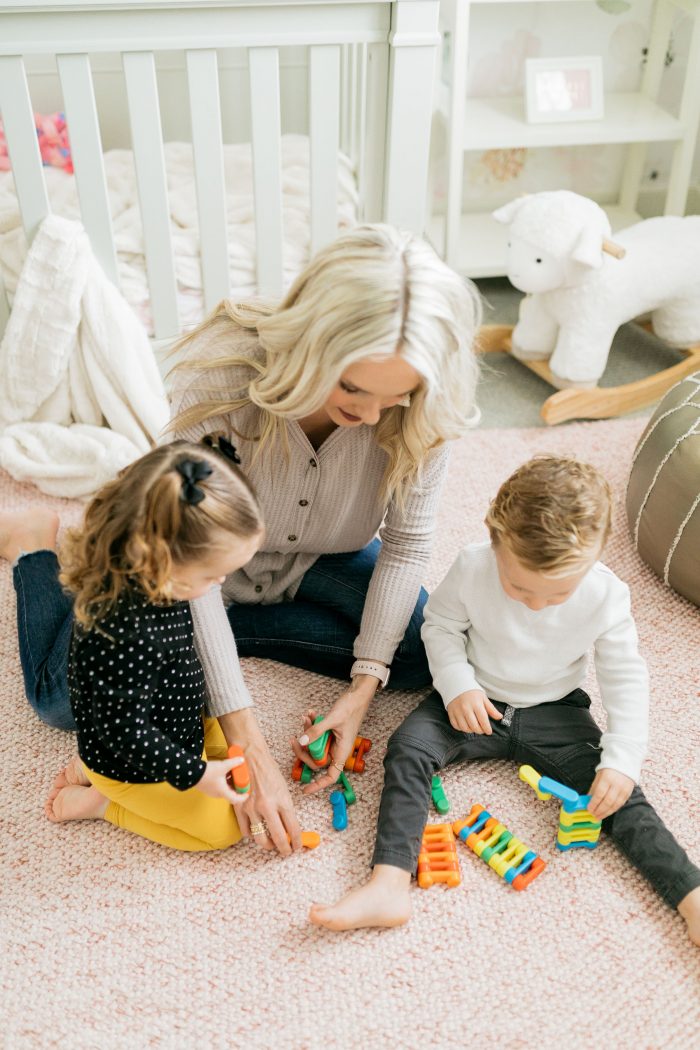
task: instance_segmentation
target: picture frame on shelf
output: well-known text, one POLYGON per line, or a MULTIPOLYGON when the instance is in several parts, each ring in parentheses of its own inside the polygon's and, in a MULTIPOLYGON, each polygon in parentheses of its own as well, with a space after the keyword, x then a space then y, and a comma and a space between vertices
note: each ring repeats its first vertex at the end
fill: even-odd
POLYGON ((526 118, 529 123, 548 123, 593 120, 601 120, 604 115, 603 72, 601 55, 526 59, 525 63, 526 85, 526 118))

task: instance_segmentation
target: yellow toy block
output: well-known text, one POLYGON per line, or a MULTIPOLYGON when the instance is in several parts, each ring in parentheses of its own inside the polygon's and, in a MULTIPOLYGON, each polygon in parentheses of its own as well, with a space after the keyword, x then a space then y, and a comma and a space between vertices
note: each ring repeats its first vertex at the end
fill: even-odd
POLYGON ((484 840, 477 841, 474 847, 474 851, 479 858, 487 847, 493 848, 497 843, 503 833, 508 829, 501 823, 497 823, 490 828, 490 835, 484 840))
POLYGON ((558 843, 562 845, 569 845, 576 842, 587 842, 593 845, 598 841, 600 834, 600 828, 592 829, 591 828, 566 831, 560 828, 558 834, 558 843))
POLYGON ((568 813, 562 807, 560 814, 560 825, 567 827, 574 827, 581 824, 586 824, 590 825, 594 828, 600 828, 600 822, 588 810, 584 810, 568 813))
POLYGON ((531 766, 524 765, 519 768, 519 778, 526 783, 533 789, 540 800, 547 801, 552 797, 551 793, 542 792, 539 788, 539 782, 541 778, 540 774, 531 766))
POLYGON ((503 878, 506 872, 513 866, 519 866, 528 850, 521 840, 514 837, 510 839, 506 849, 501 853, 495 854, 489 859, 488 864, 503 878))

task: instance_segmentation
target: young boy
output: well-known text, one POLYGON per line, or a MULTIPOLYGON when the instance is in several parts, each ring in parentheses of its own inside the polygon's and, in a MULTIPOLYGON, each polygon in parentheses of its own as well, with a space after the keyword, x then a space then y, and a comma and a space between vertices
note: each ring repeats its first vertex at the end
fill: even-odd
POLYGON ((591 796, 590 811, 665 900, 685 917, 691 939, 700 945, 700 874, 637 786, 647 743, 648 675, 639 652, 627 586, 598 560, 611 527, 611 494, 607 482, 593 467, 568 459, 542 455, 524 464, 502 485, 485 518, 491 540, 466 547, 427 602, 422 634, 436 688, 389 739, 371 880, 332 906, 312 905, 310 921, 335 930, 404 924, 410 917, 409 889, 429 808, 432 774, 455 761, 482 758, 512 758, 591 796), (596 671, 609 726, 603 735, 589 713, 590 700, 582 688, 588 648, 594 647, 596 671))

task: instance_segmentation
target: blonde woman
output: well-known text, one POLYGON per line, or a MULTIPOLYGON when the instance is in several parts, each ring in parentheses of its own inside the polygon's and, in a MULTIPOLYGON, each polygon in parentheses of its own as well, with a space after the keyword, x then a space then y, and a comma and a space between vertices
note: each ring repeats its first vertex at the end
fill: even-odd
MULTIPOLYGON (((222 587, 192 602, 195 637, 208 682, 210 713, 218 717, 227 738, 245 746, 254 789, 249 803, 238 811, 240 826, 260 846, 289 853, 288 834, 296 844, 298 831, 285 775, 278 770, 260 733, 237 657, 268 657, 328 675, 346 682, 330 700, 324 721, 310 729, 313 712, 305 713, 305 733, 291 744, 300 757, 304 743, 331 727, 335 736, 331 767, 305 790, 318 790, 336 781, 375 692, 385 686, 405 689, 429 686, 430 675, 420 635, 426 596, 420 585, 431 549, 437 503, 447 463, 447 443, 463 435, 476 418, 474 399, 477 368, 471 347, 480 319, 480 303, 474 287, 457 275, 419 238, 383 225, 365 225, 344 234, 314 258, 278 306, 224 303, 178 346, 183 359, 176 372, 171 435, 193 441, 214 432, 236 447, 243 469, 256 487, 266 527, 262 548, 245 567, 230 575, 222 587)), ((37 672, 41 661, 23 659, 28 696, 41 709, 37 672)), ((0 552, 12 557, 38 539, 26 534, 3 544, 0 518, 0 552)), ((48 654, 53 692, 60 692, 60 654, 48 654)), ((18 594, 22 589, 23 557, 14 569, 18 594)))

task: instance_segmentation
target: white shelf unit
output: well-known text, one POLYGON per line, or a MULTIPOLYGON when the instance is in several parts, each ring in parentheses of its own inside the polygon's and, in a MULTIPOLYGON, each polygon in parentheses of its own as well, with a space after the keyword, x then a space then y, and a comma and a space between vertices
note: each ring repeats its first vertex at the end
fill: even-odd
POLYGON ((492 219, 490 212, 462 213, 464 153, 500 149, 617 144, 627 145, 618 202, 606 207, 614 231, 636 222, 641 217, 636 210, 647 144, 666 141, 674 146, 664 213, 684 215, 700 114, 700 0, 656 0, 650 30, 650 43, 640 90, 632 93, 605 93, 605 118, 596 121, 529 124, 525 118, 525 97, 474 98, 467 96, 467 80, 470 10, 474 3, 507 4, 527 2, 588 3, 592 0, 441 0, 441 30, 451 36, 451 57, 448 74, 451 87, 441 81, 436 88, 435 109, 445 123, 447 135, 447 186, 445 215, 432 215, 427 230, 430 240, 456 270, 473 278, 505 275, 507 229, 492 219), (686 73, 677 117, 657 104, 667 50, 677 10, 692 16, 692 28, 686 73))

